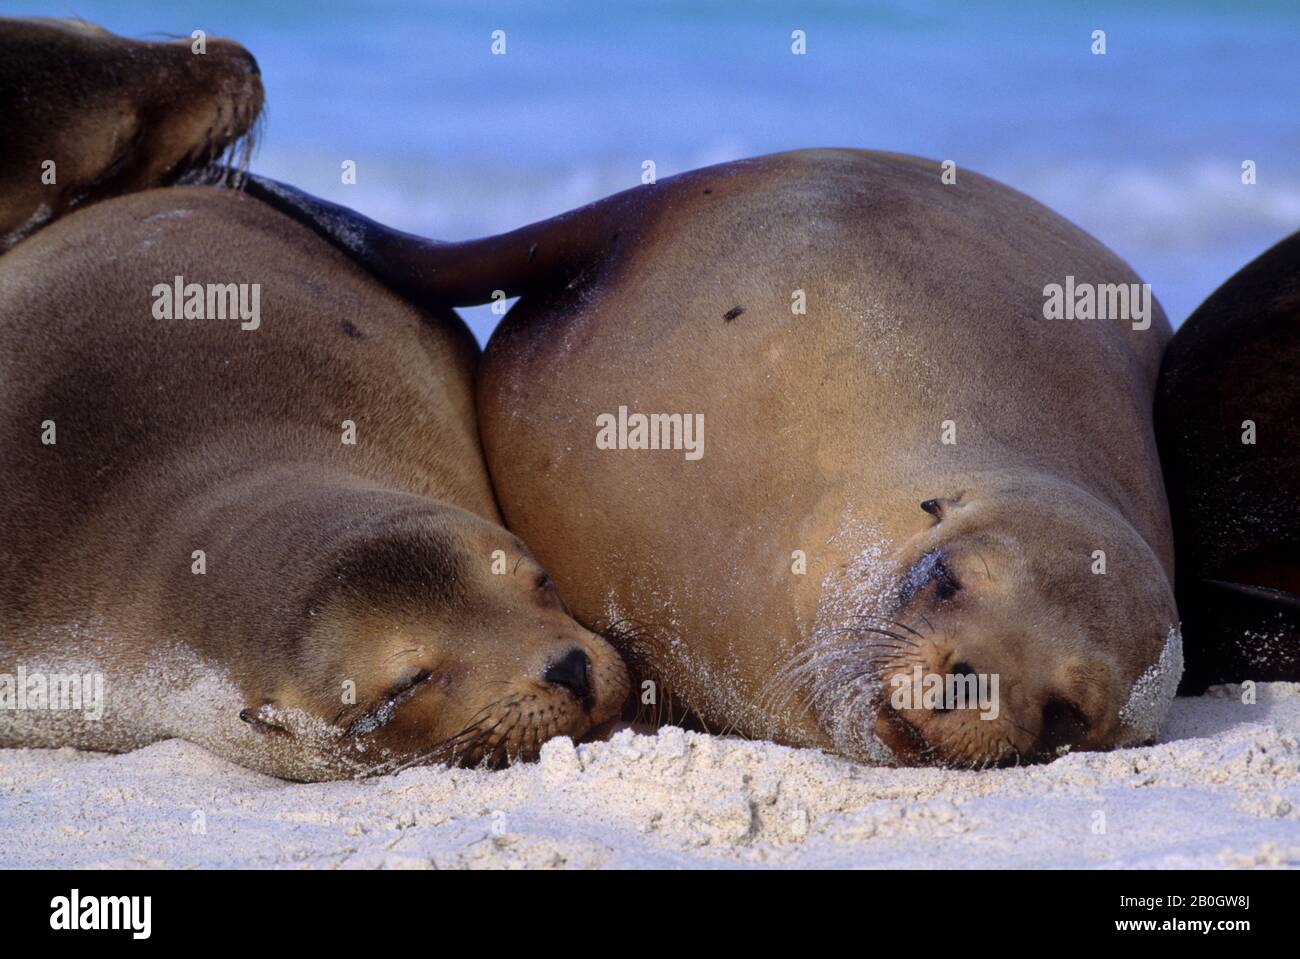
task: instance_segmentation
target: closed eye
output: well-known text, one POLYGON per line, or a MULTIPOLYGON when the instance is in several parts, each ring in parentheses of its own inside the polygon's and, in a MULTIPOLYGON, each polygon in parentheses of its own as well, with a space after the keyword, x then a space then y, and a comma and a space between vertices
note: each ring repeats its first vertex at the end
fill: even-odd
POLYGON ((943 552, 939 550, 934 550, 923 555, 904 575, 899 592, 899 602, 905 606, 928 588, 933 587, 935 598, 940 601, 951 600, 962 588, 961 584, 954 575, 943 552))
POLYGON ((343 736, 355 736, 371 733, 389 723, 394 717, 397 707, 413 696, 418 689, 433 678, 433 673, 428 670, 419 670, 409 677, 398 681, 386 691, 380 705, 368 711, 350 723, 344 732, 343 736))
POLYGON ((557 590, 552 579, 544 572, 538 576, 535 586, 536 591, 541 592, 542 602, 548 606, 562 610, 567 614, 569 610, 557 590))

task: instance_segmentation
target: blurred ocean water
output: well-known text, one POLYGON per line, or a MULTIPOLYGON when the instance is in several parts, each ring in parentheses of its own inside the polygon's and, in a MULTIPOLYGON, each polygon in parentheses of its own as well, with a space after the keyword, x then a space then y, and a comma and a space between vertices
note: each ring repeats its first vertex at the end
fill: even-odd
MULTIPOLYGON (((1300 226, 1300 2, 1102 2, 767 2, 763 0, 533 3, 522 0, 327 2, 292 0, 76 0, 71 3, 10 1, 4 15, 80 16, 124 35, 189 34, 194 28, 239 39, 258 57, 268 92, 269 119, 254 168, 404 229, 445 240, 510 229, 639 183, 642 161, 654 159, 660 177, 710 163, 808 145, 879 148, 951 160, 1019 188, 1084 227, 1127 259, 1150 284, 1175 325, 1239 266, 1300 226), (791 32, 806 31, 807 55, 791 54, 791 32), (342 161, 357 161, 357 184, 341 184, 342 161), (1107 54, 1091 54, 1092 30, 1105 30, 1107 54), (494 30, 505 30, 507 55, 490 53, 494 30), (1257 164, 1257 184, 1240 182, 1244 160, 1257 164)), ((482 340, 495 319, 482 308, 465 312, 482 340)))

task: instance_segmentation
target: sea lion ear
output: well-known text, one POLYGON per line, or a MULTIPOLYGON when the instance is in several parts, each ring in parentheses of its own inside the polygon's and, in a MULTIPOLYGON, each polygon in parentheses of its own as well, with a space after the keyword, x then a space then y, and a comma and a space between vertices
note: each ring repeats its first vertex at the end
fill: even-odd
POLYGON ((280 723, 277 719, 277 711, 274 705, 270 703, 265 703, 255 710, 247 708, 241 710, 239 714, 240 720, 252 726, 255 731, 261 734, 289 734, 290 730, 280 723))
POLYGON ((964 492, 960 492, 953 496, 928 499, 920 503, 921 509, 941 522, 949 509, 963 504, 964 492))

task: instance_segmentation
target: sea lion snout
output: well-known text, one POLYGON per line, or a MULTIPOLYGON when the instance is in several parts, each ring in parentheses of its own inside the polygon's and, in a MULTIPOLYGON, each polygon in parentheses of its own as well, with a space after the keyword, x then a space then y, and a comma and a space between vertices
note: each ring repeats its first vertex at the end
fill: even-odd
POLYGON ((567 735, 575 739, 584 738, 596 727, 615 719, 620 715, 630 688, 630 681, 624 661, 611 644, 599 635, 590 632, 571 620, 567 630, 560 634, 537 675, 538 692, 549 702, 554 716, 563 718, 567 726, 556 725, 551 735, 567 735))
POLYGON ((241 65, 249 77, 261 77, 260 66, 253 54, 239 43, 222 38, 214 41, 214 46, 218 45, 230 58, 241 65))
POLYGON ((250 121, 260 112, 265 93, 261 80, 260 65, 252 53, 237 42, 223 38, 209 40, 206 54, 202 57, 190 57, 185 60, 191 78, 199 88, 205 87, 214 91, 219 90, 232 98, 231 106, 241 113, 253 112, 250 121))
POLYGON ((1102 748, 1110 743, 1118 726, 1118 710, 1107 707, 1124 699, 1114 676, 1077 658, 1053 663, 1035 657, 1036 638, 1026 635, 997 642, 967 642, 961 630, 949 631, 917 637, 905 661, 893 669, 884 681, 884 697, 874 730, 900 763, 981 766, 1050 760, 1070 750, 1102 748))

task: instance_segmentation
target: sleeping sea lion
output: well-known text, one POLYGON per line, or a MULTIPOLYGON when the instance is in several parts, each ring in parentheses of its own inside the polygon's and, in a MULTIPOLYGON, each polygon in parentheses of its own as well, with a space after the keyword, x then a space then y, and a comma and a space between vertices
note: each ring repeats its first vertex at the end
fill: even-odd
POLYGON ((626 671, 612 647, 571 619, 549 578, 521 542, 501 526, 476 432, 472 377, 478 349, 452 311, 422 312, 401 301, 316 236, 242 192, 175 186, 112 199, 72 213, 0 256, 0 479, 7 495, 0 511, 0 746, 64 746, 123 751, 166 737, 185 737, 237 762, 277 776, 305 780, 374 774, 428 761, 493 762, 530 757, 553 735, 581 736, 617 715, 627 692, 626 671))

